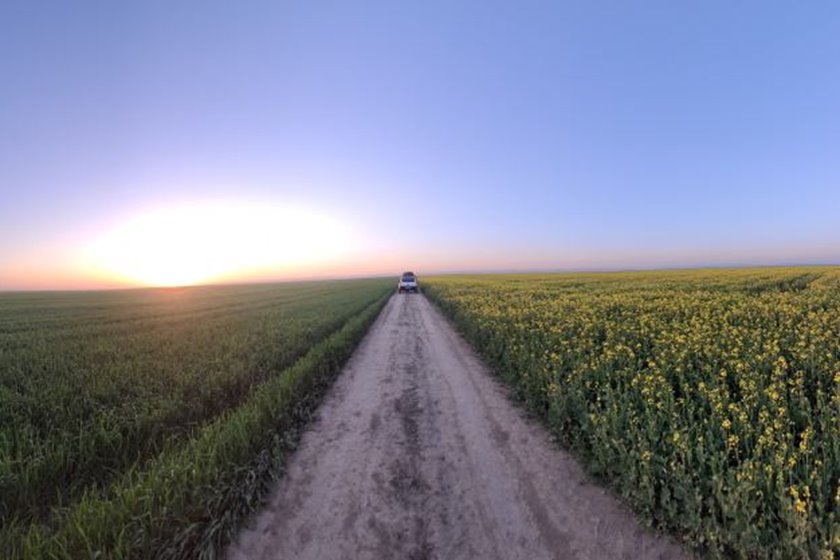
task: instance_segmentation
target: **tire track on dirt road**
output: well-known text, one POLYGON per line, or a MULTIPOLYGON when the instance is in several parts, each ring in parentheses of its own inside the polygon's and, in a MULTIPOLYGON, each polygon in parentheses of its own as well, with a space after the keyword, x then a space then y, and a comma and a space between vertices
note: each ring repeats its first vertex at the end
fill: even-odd
POLYGON ((573 458, 552 444, 546 431, 509 402, 503 389, 449 323, 422 295, 393 296, 331 390, 266 507, 229 548, 228 559, 460 559, 663 559, 690 558, 689 554, 668 538, 641 527, 630 512, 605 491, 589 482, 573 458))

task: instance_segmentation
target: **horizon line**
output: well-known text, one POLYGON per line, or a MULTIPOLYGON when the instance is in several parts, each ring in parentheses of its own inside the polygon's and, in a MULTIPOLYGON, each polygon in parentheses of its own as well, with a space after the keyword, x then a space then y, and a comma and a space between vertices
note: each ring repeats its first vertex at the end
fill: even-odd
MULTIPOLYGON (((577 267, 565 268, 549 267, 474 268, 433 270, 417 276, 496 275, 533 274, 599 274, 641 272, 670 272, 699 270, 732 270, 786 268, 823 268, 840 267, 840 261, 818 262, 748 263, 686 265, 658 265, 630 267, 623 266, 577 267)), ((106 292, 144 290, 166 290, 208 287, 225 287, 267 285, 285 283, 305 283, 386 278, 399 276, 399 272, 378 272, 367 274, 332 275, 328 274, 288 278, 210 282, 182 285, 156 286, 133 285, 83 288, 0 288, 0 295, 22 293, 69 293, 106 292)))

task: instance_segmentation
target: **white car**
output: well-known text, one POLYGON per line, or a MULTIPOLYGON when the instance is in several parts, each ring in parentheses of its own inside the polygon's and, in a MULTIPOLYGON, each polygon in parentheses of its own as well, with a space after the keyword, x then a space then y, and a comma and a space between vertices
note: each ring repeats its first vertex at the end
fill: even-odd
POLYGON ((420 291, 419 290, 416 275, 412 272, 404 272, 399 280, 397 289, 398 293, 407 293, 412 292, 416 293, 420 291))

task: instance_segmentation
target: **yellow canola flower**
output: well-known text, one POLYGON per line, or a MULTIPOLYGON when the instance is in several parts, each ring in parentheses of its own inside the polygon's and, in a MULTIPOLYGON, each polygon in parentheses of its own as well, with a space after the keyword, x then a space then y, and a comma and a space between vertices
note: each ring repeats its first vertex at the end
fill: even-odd
MULTIPOLYGON (((500 368, 526 402, 532 402, 575 441, 579 441, 594 459, 622 473, 638 460, 644 472, 653 464, 671 467, 657 474, 657 484, 672 495, 692 495, 704 488, 719 488, 720 496, 698 495, 698 500, 723 500, 728 519, 766 527, 769 535, 797 535, 818 547, 840 537, 827 533, 826 509, 811 504, 831 504, 840 511, 840 479, 834 486, 820 482, 832 477, 837 462, 825 459, 822 444, 840 439, 840 267, 566 274, 457 276, 428 279, 426 286, 474 331, 487 356, 500 356, 500 368), (787 498, 756 513, 751 498, 775 496, 782 487, 787 498), (701 472, 716 472, 715 484, 694 479, 701 472), (791 526, 788 512, 798 519, 791 526)), ((659 507, 642 486, 620 489, 644 507, 659 507)), ((708 538, 737 542, 720 520, 710 524, 708 538)), ((797 545, 779 541, 780 558, 791 556, 797 545)), ((707 520, 693 520, 699 527, 707 520)))

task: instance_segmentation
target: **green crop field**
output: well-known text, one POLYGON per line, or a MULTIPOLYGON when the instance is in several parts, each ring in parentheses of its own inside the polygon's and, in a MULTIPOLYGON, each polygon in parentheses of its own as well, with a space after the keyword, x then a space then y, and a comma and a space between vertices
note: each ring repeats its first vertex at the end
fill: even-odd
POLYGON ((836 268, 794 268, 587 274, 473 276, 426 278, 426 291, 444 309, 514 391, 599 476, 607 480, 650 522, 674 531, 707 555, 729 558, 834 558, 840 556, 840 271, 836 268))
POLYGON ((0 294, 0 557, 213 557, 240 516, 253 507, 270 479, 275 476, 302 423, 326 385, 380 309, 391 290, 391 280, 347 281, 90 292, 0 294))

